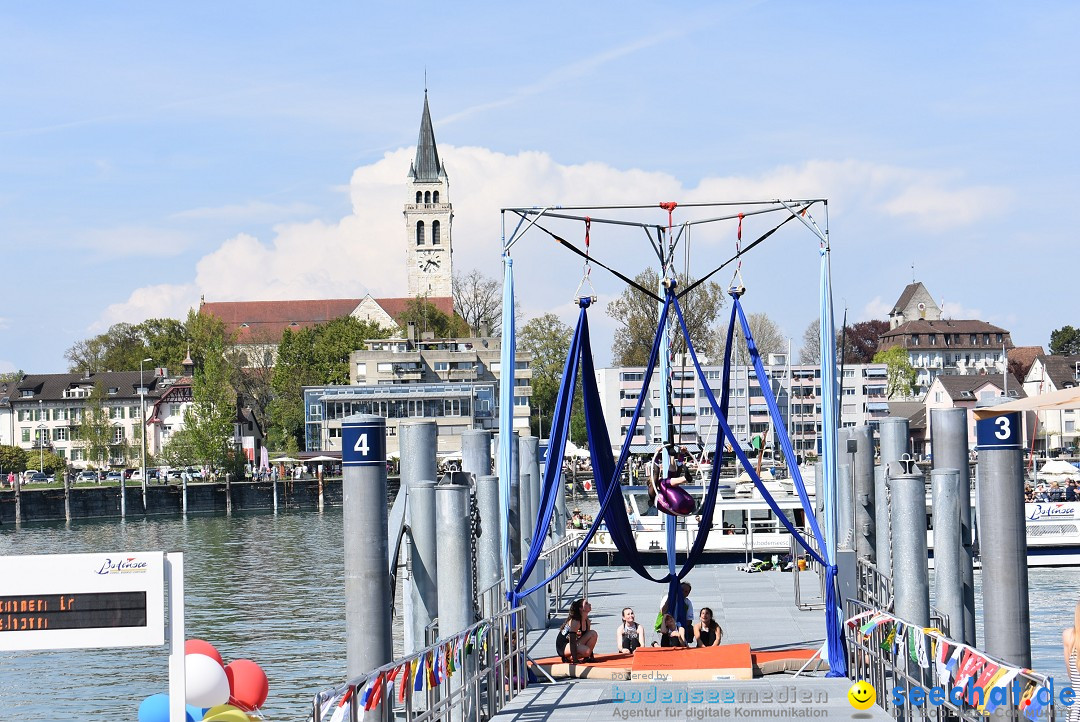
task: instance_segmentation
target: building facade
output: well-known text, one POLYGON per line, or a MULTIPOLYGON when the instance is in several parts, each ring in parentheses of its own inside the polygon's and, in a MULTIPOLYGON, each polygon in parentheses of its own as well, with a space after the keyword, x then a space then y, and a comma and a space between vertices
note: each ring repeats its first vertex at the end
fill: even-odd
MULTIPOLYGON (((925 456, 931 453, 933 430, 932 411, 936 409, 953 408, 973 409, 977 406, 992 403, 996 400, 1013 400, 1027 396, 1019 381, 1010 375, 999 374, 993 375, 944 375, 937 377, 932 383, 922 402, 925 407, 926 430, 922 440, 923 446, 921 453, 925 456)), ((968 441, 969 449, 975 449, 976 434, 974 414, 968 413, 968 441)), ((1022 415, 1023 426, 1023 438, 1030 439, 1031 424, 1034 419, 1034 414, 1025 411, 1022 415)))
MULTIPOLYGON (((420 339, 375 339, 366 343, 366 348, 350 354, 350 385, 304 387, 305 427, 305 447, 308 452, 339 453, 341 449, 341 422, 345 417, 358 413, 379 415, 387 420, 388 454, 398 451, 397 426, 401 421, 411 419, 431 419, 437 423, 440 452, 448 453, 460 451, 460 434, 469 429, 497 429, 499 413, 498 388, 504 377, 500 358, 501 344, 498 338, 420 339)), ((524 434, 528 432, 531 409, 531 354, 519 352, 516 356, 516 367, 510 376, 514 385, 513 426, 524 434)))
MULTIPOLYGON (((822 430, 822 394, 820 368, 815 365, 788 365, 786 354, 772 354, 764 368, 767 378, 759 379, 754 368, 738 366, 731 369, 729 385, 730 403, 727 421, 739 443, 748 449, 754 436, 763 437, 766 447, 774 446, 776 431, 765 400, 764 384, 773 389, 783 426, 788 427, 794 450, 801 455, 818 455, 822 430)), ((691 448, 713 449, 718 435, 723 434, 702 383, 693 370, 674 364, 672 387, 673 419, 676 443, 691 448)), ((886 396, 887 370, 885 364, 861 364, 845 366, 841 379, 841 423, 844 427, 869 424, 876 429, 877 420, 888 415, 886 396)), ((599 369, 596 374, 609 435, 616 450, 630 431, 629 423, 641 391, 645 368, 599 369)), ((631 443, 638 452, 653 451, 664 439, 659 379, 654 375, 631 443)), ((723 377, 723 366, 703 366, 709 390, 719 400, 723 377)))
MULTIPOLYGON (((1024 380, 1024 388, 1029 396, 1047 393, 1073 387, 1080 385, 1080 356, 1054 355, 1040 355, 1035 358, 1024 380)), ((1077 445, 1080 420, 1080 411, 1068 409, 1038 411, 1038 427, 1035 436, 1035 449, 1041 451, 1064 450, 1077 445)))

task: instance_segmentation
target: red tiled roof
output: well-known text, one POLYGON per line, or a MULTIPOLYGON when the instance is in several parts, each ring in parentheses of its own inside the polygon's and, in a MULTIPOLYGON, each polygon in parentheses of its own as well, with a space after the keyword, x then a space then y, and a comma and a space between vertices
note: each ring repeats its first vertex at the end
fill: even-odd
MULTIPOLYGON (((364 298, 347 299, 221 302, 203 303, 199 313, 208 313, 222 320, 228 332, 236 335, 238 341, 242 343, 277 343, 286 328, 299 329, 309 327, 349 315, 363 302, 364 298)), ((405 310, 412 298, 396 298, 372 299, 396 320, 405 310)), ((449 297, 434 297, 426 299, 441 311, 448 314, 453 314, 453 299, 449 297)))

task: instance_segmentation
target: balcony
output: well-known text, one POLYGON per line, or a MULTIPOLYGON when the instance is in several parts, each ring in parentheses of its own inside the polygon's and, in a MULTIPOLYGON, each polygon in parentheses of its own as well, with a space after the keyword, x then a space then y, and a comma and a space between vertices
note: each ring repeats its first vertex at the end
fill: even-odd
POLYGON ((449 381, 475 381, 478 377, 478 373, 475 368, 469 369, 458 369, 452 368, 447 371, 449 381))

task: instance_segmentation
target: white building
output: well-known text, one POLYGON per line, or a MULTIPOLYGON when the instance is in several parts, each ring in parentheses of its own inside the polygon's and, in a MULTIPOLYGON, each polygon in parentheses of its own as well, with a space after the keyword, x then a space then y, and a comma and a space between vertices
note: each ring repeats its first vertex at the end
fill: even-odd
MULTIPOLYGON (((1080 385, 1080 356, 1050 355, 1039 355, 1033 363, 1024 380, 1024 388, 1029 396, 1052 392, 1080 385)), ((1038 412, 1038 426, 1034 448, 1041 451, 1066 448, 1076 446, 1080 419, 1080 410, 1046 410, 1038 412)))

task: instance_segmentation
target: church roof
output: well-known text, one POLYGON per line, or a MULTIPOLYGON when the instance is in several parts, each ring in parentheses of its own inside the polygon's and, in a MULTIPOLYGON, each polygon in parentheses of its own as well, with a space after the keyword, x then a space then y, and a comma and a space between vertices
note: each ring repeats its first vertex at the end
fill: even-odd
POLYGON ((415 159, 410 171, 410 176, 417 181, 439 181, 443 170, 439 160, 429 108, 427 95, 425 90, 424 106, 415 159))
POLYGON ((890 312, 890 316, 904 311, 911 301, 915 294, 921 287, 924 292, 926 290, 921 282, 913 282, 905 287, 899 298, 890 312))
MULTIPOLYGON (((364 298, 222 302, 202 303, 200 312, 214 315, 223 322, 227 333, 235 334, 238 343, 278 343, 285 328, 298 330, 350 315, 363 302, 364 298)), ((412 298, 373 299, 387 314, 396 320, 407 308, 412 298)), ((426 300, 448 315, 453 315, 453 297, 427 297, 426 300)))

